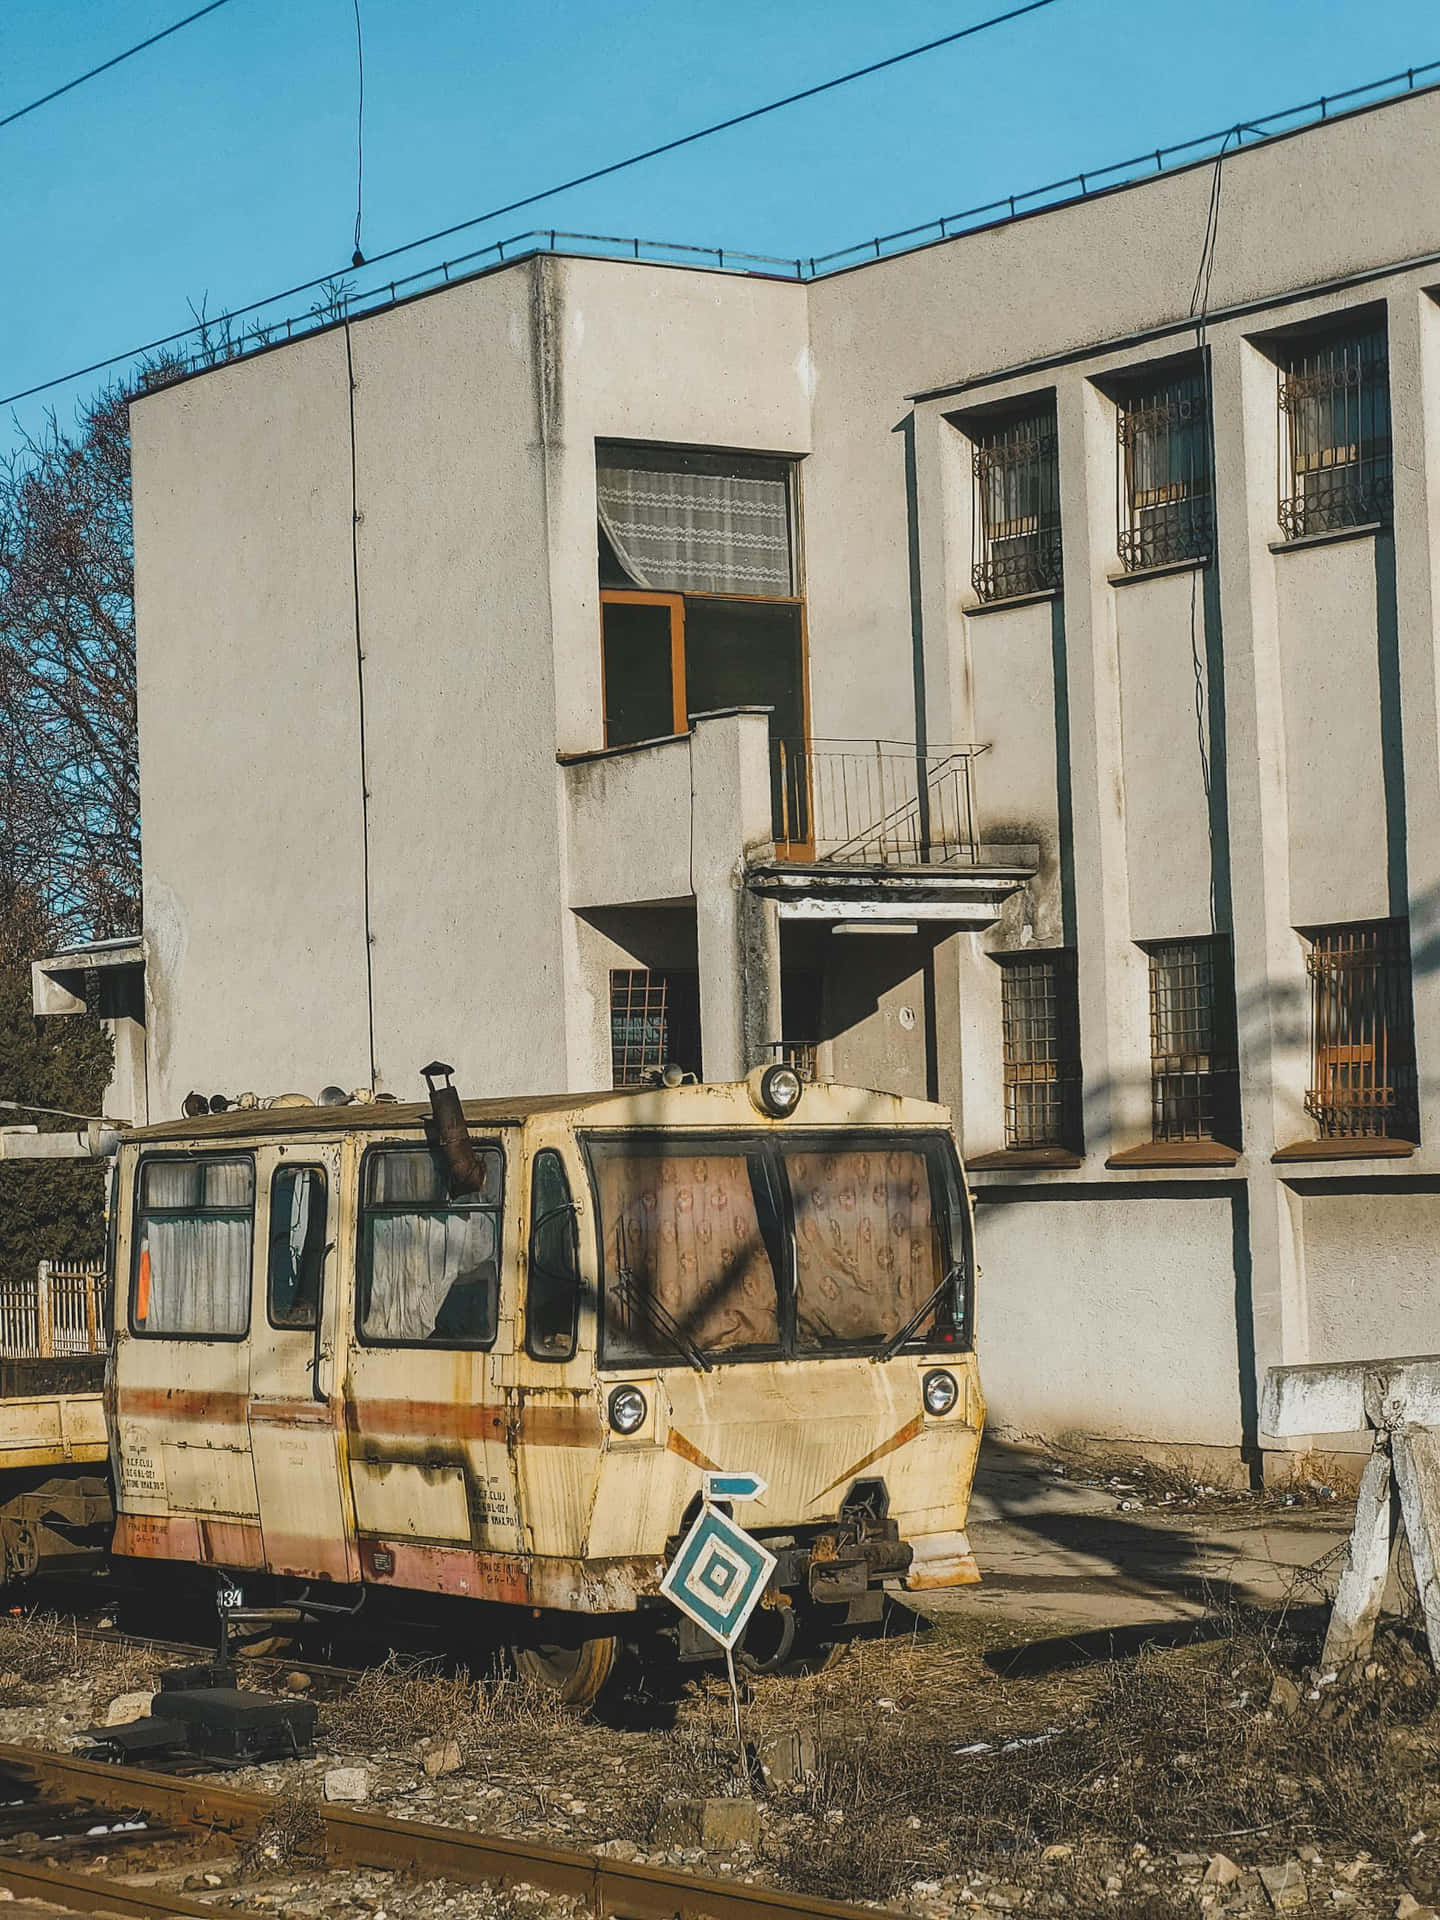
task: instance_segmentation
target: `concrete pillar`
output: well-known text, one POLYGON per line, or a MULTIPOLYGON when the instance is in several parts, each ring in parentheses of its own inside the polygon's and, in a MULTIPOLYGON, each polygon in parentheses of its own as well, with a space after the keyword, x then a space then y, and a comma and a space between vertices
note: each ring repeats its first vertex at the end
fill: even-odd
POLYGON ((768 712, 748 708, 697 718, 691 737, 691 880, 695 898, 703 1073, 707 1081, 740 1080, 750 1067, 773 1058, 770 1046, 780 1038, 780 956, 778 918, 774 903, 747 892, 744 882, 747 857, 773 857, 768 712))
POLYGON ((1307 1331, 1298 1225, 1292 1197, 1270 1162, 1274 1150, 1312 1130, 1302 1102, 1308 1075, 1307 1006, 1303 952, 1290 920, 1290 834, 1275 559, 1268 549, 1278 535, 1275 468, 1277 389, 1273 364, 1235 328, 1215 337, 1211 350, 1220 611, 1224 646, 1229 817, 1234 824, 1231 843, 1233 943, 1240 1071, 1243 1088, 1254 1362, 1256 1370, 1306 1358, 1307 1331))
POLYGON ((1146 961, 1132 940, 1126 841, 1119 665, 1110 571, 1117 567, 1115 511, 1115 430, 1113 405, 1088 379, 1072 375, 1057 390, 1064 580, 1064 635, 1069 684, 1074 806, 1074 871, 1086 877, 1076 894, 1075 923, 1087 1150, 1102 1155, 1151 1138, 1146 961))
MULTIPOLYGON (((1440 1059, 1440 787, 1440 697, 1437 693, 1437 609, 1440 605, 1440 489, 1434 477, 1440 473, 1440 312, 1430 294, 1412 287, 1391 295, 1388 305, 1388 346, 1392 403, 1394 470, 1394 598, 1403 736, 1403 770, 1407 899, 1412 955, 1416 1057, 1423 1067, 1440 1059)), ((1428 1144, 1440 1139, 1440 1076, 1422 1071, 1420 1079, 1420 1138, 1428 1144)))

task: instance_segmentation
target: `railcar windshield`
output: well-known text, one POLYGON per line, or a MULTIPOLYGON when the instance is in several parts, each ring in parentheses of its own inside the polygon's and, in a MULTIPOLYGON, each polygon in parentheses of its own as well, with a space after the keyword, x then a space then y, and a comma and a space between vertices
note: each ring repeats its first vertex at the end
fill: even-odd
POLYGON ((602 1364, 710 1364, 718 1361, 878 1351, 894 1342, 925 1348, 964 1345, 969 1259, 958 1167, 943 1137, 912 1134, 687 1137, 654 1133, 586 1142, 598 1207, 603 1267, 602 1364))

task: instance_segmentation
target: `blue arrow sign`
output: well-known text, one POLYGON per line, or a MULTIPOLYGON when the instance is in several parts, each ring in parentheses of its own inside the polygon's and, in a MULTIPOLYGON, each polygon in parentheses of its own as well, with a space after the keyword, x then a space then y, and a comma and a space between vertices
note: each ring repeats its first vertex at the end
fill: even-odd
POLYGON ((706 1500, 752 1500, 760 1498, 766 1491, 768 1483, 755 1473, 712 1471, 703 1476, 706 1500))
POLYGON ((685 1615, 729 1651, 740 1637, 777 1564, 775 1556, 721 1512, 705 1507, 682 1542, 661 1583, 661 1592, 685 1615))

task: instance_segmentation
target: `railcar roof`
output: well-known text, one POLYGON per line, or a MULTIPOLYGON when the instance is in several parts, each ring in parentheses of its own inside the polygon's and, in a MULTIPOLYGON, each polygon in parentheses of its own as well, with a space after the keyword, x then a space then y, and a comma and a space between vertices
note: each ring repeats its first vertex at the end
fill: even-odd
MULTIPOLYGON (((679 1122, 732 1125, 741 1119, 758 1127, 804 1126, 807 1116, 818 1125, 947 1124, 948 1110, 925 1101, 820 1082, 789 1121, 769 1121, 751 1105, 743 1083, 699 1083, 675 1089, 626 1088, 463 1101, 466 1122, 475 1127, 523 1126, 532 1117, 559 1112, 583 1112, 597 1124, 656 1126, 679 1122)), ((257 1137, 321 1135, 374 1130, 392 1131, 421 1126, 431 1117, 429 1101, 410 1103, 276 1106, 227 1110, 222 1113, 170 1120, 124 1133, 124 1141, 201 1143, 257 1137)))
MULTIPOLYGON (((125 1140, 223 1139, 256 1133, 281 1134, 400 1128, 419 1125, 431 1116, 429 1101, 411 1103, 381 1102, 370 1104, 305 1105, 231 1109, 221 1113, 173 1120, 126 1132, 125 1140)), ((467 1121, 488 1125, 520 1125, 532 1115, 613 1103, 631 1096, 629 1089, 625 1094, 609 1091, 539 1095, 503 1099, 465 1100, 463 1106, 467 1121)))

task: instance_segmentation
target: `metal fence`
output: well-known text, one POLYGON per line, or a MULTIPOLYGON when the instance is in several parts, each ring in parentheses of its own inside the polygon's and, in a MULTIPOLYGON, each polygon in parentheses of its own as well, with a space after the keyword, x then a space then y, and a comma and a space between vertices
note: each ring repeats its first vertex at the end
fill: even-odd
POLYGON ((24 1359, 64 1358, 103 1354, 108 1347, 109 1287, 102 1264, 71 1264, 41 1261, 34 1279, 0 1282, 0 1357, 24 1359))
POLYGON ((862 866, 897 866, 974 864, 978 847, 972 767, 985 746, 944 747, 923 752, 903 742, 846 740, 781 741, 773 742, 777 854, 782 858, 862 866))

